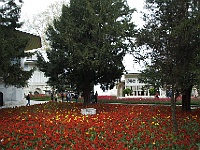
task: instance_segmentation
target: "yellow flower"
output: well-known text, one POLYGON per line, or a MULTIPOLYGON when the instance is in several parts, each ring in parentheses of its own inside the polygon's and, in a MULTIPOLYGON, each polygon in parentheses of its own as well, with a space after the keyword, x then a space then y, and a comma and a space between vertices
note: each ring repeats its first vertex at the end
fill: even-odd
POLYGON ((90 130, 94 130, 96 129, 92 127, 90 128, 88 129, 90 130))

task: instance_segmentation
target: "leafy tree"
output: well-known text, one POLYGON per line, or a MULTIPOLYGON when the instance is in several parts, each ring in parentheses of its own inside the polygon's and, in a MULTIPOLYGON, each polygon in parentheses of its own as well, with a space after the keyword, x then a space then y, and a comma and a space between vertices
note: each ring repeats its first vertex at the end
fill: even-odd
MULTIPOLYGON (((185 101, 190 101, 190 95, 193 85, 197 83, 198 73, 194 71, 198 68, 199 60, 196 56, 199 56, 199 26, 198 24, 199 20, 199 16, 196 12, 199 2, 194 0, 162 0, 164 1, 156 0, 146 0, 146 6, 148 13, 144 14, 144 19, 146 22, 145 26, 142 28, 138 34, 137 41, 138 46, 143 49, 146 48, 148 52, 140 58, 144 61, 147 57, 151 59, 151 63, 147 64, 147 69, 142 72, 141 76, 143 81, 147 83, 153 84, 154 81, 161 86, 165 87, 169 87, 172 91, 172 95, 175 95, 176 91, 182 92, 183 96, 183 110, 190 110, 190 103, 186 103, 187 106, 184 107, 185 101), (194 6, 194 1, 198 5, 194 6), (187 99, 184 97, 188 94, 187 99), (158 80, 155 80, 156 75, 158 80)), ((174 131, 177 131, 177 124, 176 119, 175 108, 176 104, 174 96, 171 97, 172 105, 173 126, 174 131)))
POLYGON ((19 22, 21 6, 22 2, 21 0, 17 1, 13 0, 4 0, 1 7, 0 8, 0 76, 3 82, 8 86, 13 85, 17 87, 23 87, 27 84, 27 80, 31 77, 32 73, 32 69, 31 71, 24 71, 22 67, 21 68, 22 64, 21 59, 25 57, 30 55, 29 53, 25 53, 24 51, 27 45, 28 39, 24 36, 18 31, 16 29, 21 27, 22 23, 19 22))
MULTIPOLYGON (((142 78, 147 81, 152 83, 151 84, 155 81, 153 77, 158 76, 159 81, 160 85, 172 85, 173 82, 176 86, 176 90, 179 90, 183 95, 191 93, 191 87, 199 82, 198 78, 199 74, 197 70, 199 70, 199 45, 198 47, 199 39, 199 27, 198 23, 199 19, 199 2, 191 0, 189 1, 173 1, 157 2, 153 6, 157 7, 156 9, 151 7, 147 8, 149 9, 151 8, 155 13, 153 18, 149 19, 147 25, 143 31, 142 29, 138 37, 138 42, 140 46, 143 38, 143 45, 146 41, 146 45, 148 42, 148 48, 153 50, 148 54, 151 58, 152 61, 145 71, 144 78, 148 72, 149 79, 142 78), (171 78, 171 83, 169 82, 171 78)), ((189 110, 191 105, 188 105, 187 108, 183 107, 184 110, 189 110)), ((187 100, 190 99, 190 95, 187 100)), ((183 103, 185 102, 183 99, 183 103)))
POLYGON ((154 66, 148 66, 144 69, 146 70, 141 71, 141 75, 140 73, 139 78, 140 82, 144 83, 148 83, 148 84, 144 86, 147 88, 153 89, 153 91, 149 93, 151 94, 149 95, 155 95, 157 90, 158 92, 161 86, 161 85, 160 81, 161 83, 162 74, 155 69, 154 66))
POLYGON ((123 90, 123 94, 126 95, 124 94, 130 95, 133 91, 129 88, 127 88, 123 90))
POLYGON ((113 88, 114 85, 117 78, 120 78, 124 71, 124 67, 122 63, 123 56, 131 49, 133 49, 133 45, 132 41, 135 33, 135 26, 131 21, 131 14, 135 11, 128 7, 126 0, 108 0, 104 1, 98 0, 71 0, 69 5, 63 5, 61 18, 55 19, 53 24, 48 27, 47 35, 50 42, 51 48, 47 53, 48 61, 45 60, 40 53, 38 56, 38 66, 46 75, 50 77, 49 81, 53 84, 70 84, 79 90, 83 92, 84 102, 87 105, 90 101, 90 93, 94 85, 100 83, 103 90, 104 89, 113 88))

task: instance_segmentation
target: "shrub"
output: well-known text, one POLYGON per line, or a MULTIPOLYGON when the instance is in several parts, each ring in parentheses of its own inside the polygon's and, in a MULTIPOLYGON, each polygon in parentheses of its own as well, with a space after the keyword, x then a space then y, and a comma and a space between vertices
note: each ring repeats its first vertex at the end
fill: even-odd
POLYGON ((126 95, 130 95, 133 91, 129 88, 127 88, 123 90, 123 95, 128 94, 126 95))
POLYGON ((151 96, 156 94, 156 92, 154 88, 150 88, 149 91, 149 92, 151 96))

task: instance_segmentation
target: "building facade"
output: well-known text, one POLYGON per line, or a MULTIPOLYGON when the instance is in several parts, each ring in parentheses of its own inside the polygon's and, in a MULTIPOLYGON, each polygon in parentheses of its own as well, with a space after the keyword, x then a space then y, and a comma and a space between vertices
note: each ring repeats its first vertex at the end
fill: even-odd
MULTIPOLYGON (((94 91, 97 91, 99 96, 114 96, 118 98, 122 98, 127 97, 131 98, 142 97, 153 97, 156 95, 150 95, 149 89, 145 88, 145 84, 140 82, 139 82, 138 78, 139 74, 139 72, 135 73, 133 73, 125 74, 123 75, 120 82, 116 83, 116 85, 113 89, 105 91, 101 90, 100 85, 98 85, 94 87, 94 91), (128 88, 132 90, 132 93, 129 95, 125 95, 123 94, 123 90, 125 89, 128 88)), ((159 93, 159 97, 166 97, 166 92, 165 90, 160 88, 158 92, 159 93)))
MULTIPOLYGON (((1 77, 0 80, 0 89, 1 101, 2 99, 1 105, 9 105, 16 104, 14 105, 25 103, 27 102, 24 99, 24 89, 26 88, 19 88, 12 86, 5 86, 5 84, 1 77)), ((25 37, 29 39, 29 42, 28 42, 26 47, 24 51, 28 51, 34 49, 40 48, 41 46, 41 40, 39 36, 34 35, 27 33, 16 30, 17 34, 18 34, 23 37, 25 37)), ((21 62, 21 67, 24 68, 25 63, 25 59, 22 59, 21 62)))
MULTIPOLYGON (((32 56, 31 57, 25 58, 24 65, 24 69, 26 70, 30 70, 34 68, 35 68, 35 69, 32 76, 28 81, 28 87, 25 87, 24 90, 25 95, 29 94, 27 93, 36 94, 49 94, 50 90, 51 92, 51 87, 47 85, 48 77, 47 78, 44 74, 44 72, 42 72, 37 68, 36 64, 37 58, 36 54, 32 56)), ((33 52, 37 51, 35 50, 31 51, 33 52)))
MULTIPOLYGON (((148 88, 145 87, 145 84, 140 82, 138 78, 139 74, 140 73, 128 73, 130 74, 125 74, 124 77, 124 83, 125 87, 124 87, 125 89, 128 88, 132 90, 133 91, 129 97, 149 97, 154 96, 156 95, 151 95, 148 88)), ((160 87, 159 91, 157 91, 159 95, 159 97, 166 97, 166 90, 161 88, 160 87)))

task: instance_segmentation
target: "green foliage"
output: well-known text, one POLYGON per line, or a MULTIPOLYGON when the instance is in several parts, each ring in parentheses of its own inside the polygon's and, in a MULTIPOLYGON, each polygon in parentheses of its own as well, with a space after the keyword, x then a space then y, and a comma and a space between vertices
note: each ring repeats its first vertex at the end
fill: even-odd
MULTIPOLYGON (((28 40, 28 39, 24 37, 22 37, 17 33, 20 32, 15 30, 20 27, 21 27, 22 23, 19 22, 20 13, 21 7, 13 0, 5 0, 3 5, 0 8, 0 76, 2 80, 7 86, 12 85, 19 87, 23 87, 27 84, 27 80, 31 77, 32 73, 33 70, 29 71, 24 71, 22 67, 22 64, 21 59, 27 56, 30 56, 30 54, 23 51, 25 50, 28 40)), ((20 4, 23 2, 19 1, 19 2, 20 4)))
POLYGON ((123 90, 123 95, 128 94, 126 95, 130 95, 133 91, 129 88, 127 88, 123 90))
POLYGON ((150 88, 149 91, 150 95, 155 95, 156 94, 156 90, 154 88, 150 88))
MULTIPOLYGON (((199 12, 200 8, 199 2, 195 0, 181 1, 183 0, 170 1, 166 0, 162 1, 158 0, 146 0, 146 6, 148 13, 144 14, 144 19, 146 23, 143 28, 139 32, 137 38, 137 44, 140 50, 147 50, 140 58, 141 61, 148 59, 152 60, 146 63, 146 69, 142 73, 140 78, 144 83, 148 83, 154 87, 160 86, 173 88, 174 92, 176 89, 184 95, 189 93, 191 93, 192 86, 199 83, 199 78, 200 74, 199 69, 199 57, 200 53, 199 48, 200 48, 198 43, 200 42, 199 34, 200 28, 199 24, 200 18, 199 12)), ((182 96, 184 97, 188 97, 189 100, 191 96, 182 96)))
POLYGON ((143 71, 143 80, 147 83, 156 83, 163 86, 170 85, 174 85, 176 89, 184 89, 192 86, 197 82, 197 78, 199 75, 196 70, 198 68, 200 59, 198 57, 200 52, 198 43, 200 42, 199 35, 199 23, 198 25, 199 17, 199 9, 197 4, 192 0, 185 2, 180 0, 176 1, 162 1, 157 0, 153 1, 149 0, 146 0, 146 7, 150 13, 143 15, 145 16, 146 24, 140 31, 137 38, 137 43, 139 47, 144 49, 145 44, 148 51, 141 59, 143 60, 147 58, 151 58, 151 63, 147 65, 147 69, 143 71), (155 80, 156 75, 159 80, 155 80))
POLYGON ((51 48, 47 53, 48 61, 45 61, 41 54, 38 55, 39 69, 44 72, 46 76, 50 77, 49 83, 57 87, 59 86, 70 85, 80 91, 83 91, 84 99, 88 99, 93 86, 94 85, 100 83, 103 90, 113 88, 115 81, 121 77, 125 69, 122 62, 123 57, 129 50, 133 49, 133 45, 132 40, 135 33, 135 26, 131 21, 131 14, 135 11, 128 8, 126 1, 120 0, 108 0, 104 1, 98 0, 71 0, 68 6, 63 5, 61 18, 55 19, 53 25, 48 27, 47 34, 51 47, 51 48))

